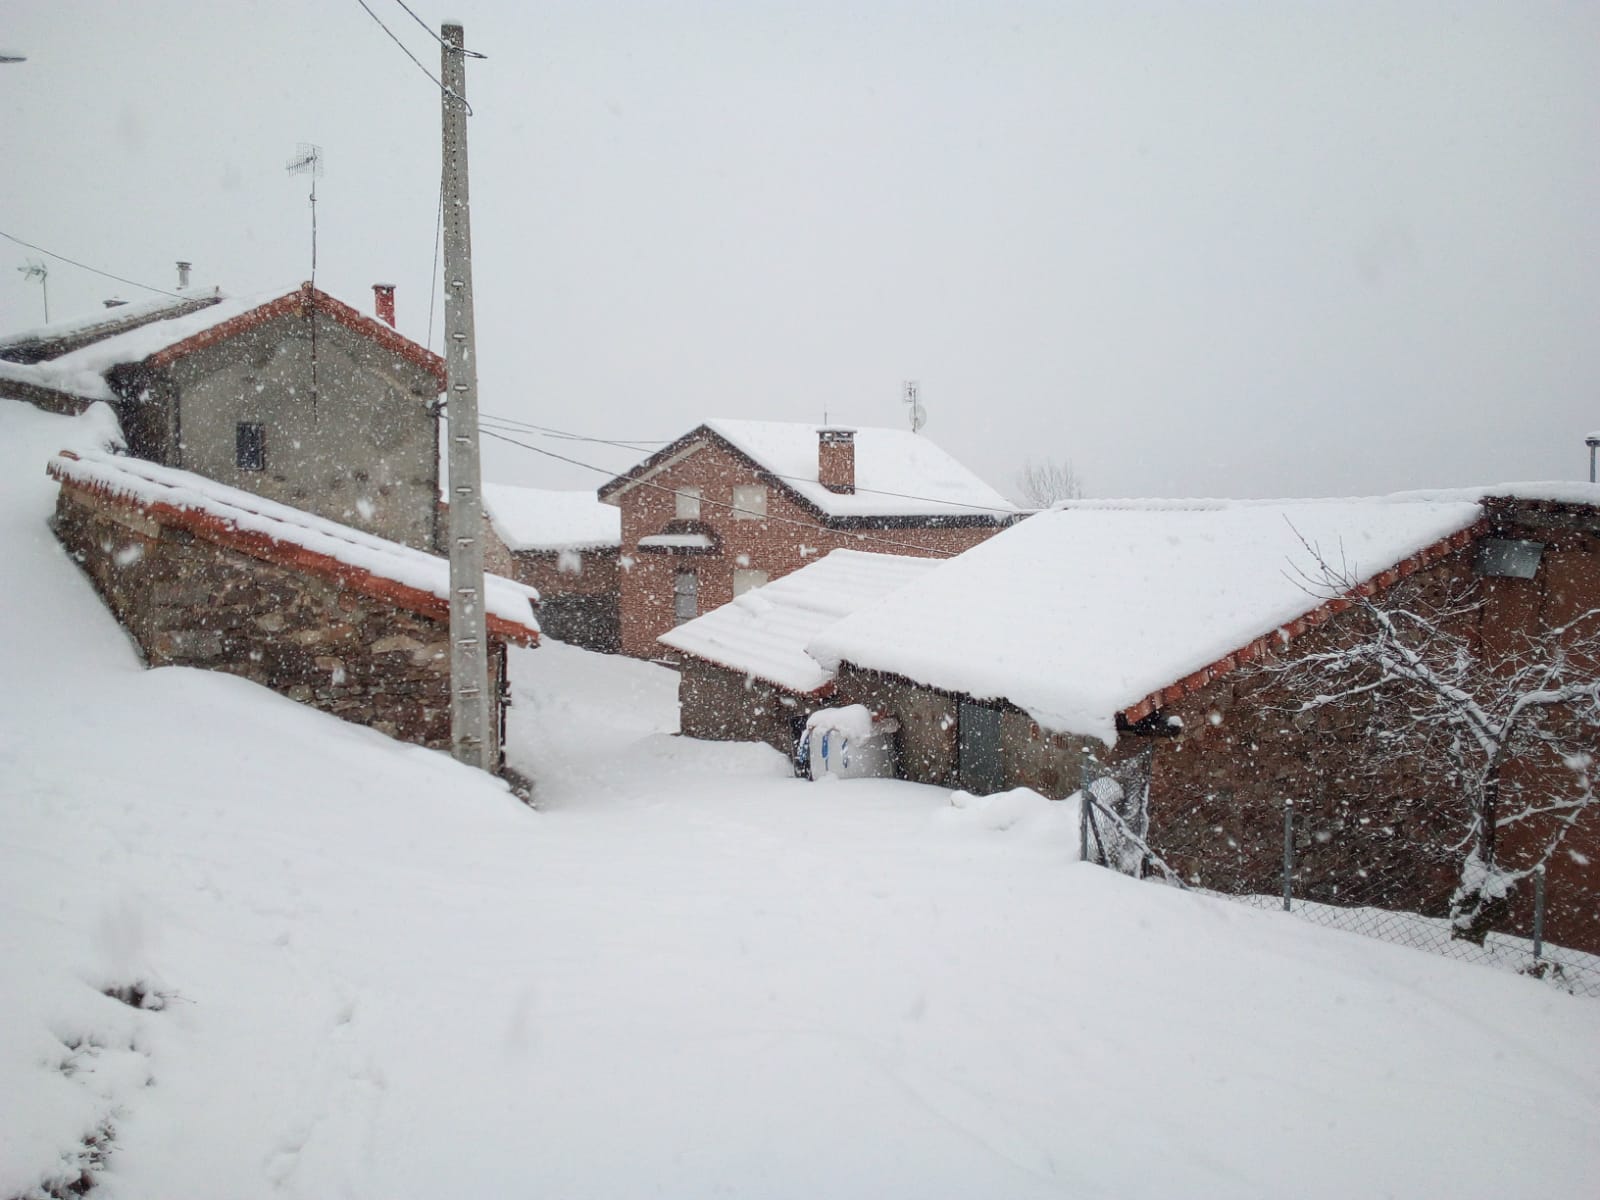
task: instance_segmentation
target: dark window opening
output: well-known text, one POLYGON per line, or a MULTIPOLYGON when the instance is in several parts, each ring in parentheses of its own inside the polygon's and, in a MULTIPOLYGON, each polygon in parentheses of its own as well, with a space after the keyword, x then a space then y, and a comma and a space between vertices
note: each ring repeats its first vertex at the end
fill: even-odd
POLYGON ((258 422, 239 422, 236 428, 236 466, 242 470, 260 471, 265 469, 266 463, 264 425, 258 422))
POLYGON ((674 599, 675 618, 678 624, 693 619, 698 615, 698 577, 694 571, 681 571, 676 576, 674 586, 674 599))

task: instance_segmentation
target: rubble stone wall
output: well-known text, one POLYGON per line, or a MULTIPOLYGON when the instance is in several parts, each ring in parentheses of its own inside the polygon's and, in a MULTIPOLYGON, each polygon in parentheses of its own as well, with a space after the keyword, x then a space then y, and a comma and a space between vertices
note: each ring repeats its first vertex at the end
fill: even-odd
MULTIPOLYGON (((297 701, 408 742, 438 749, 450 749, 449 632, 446 624, 343 587, 331 579, 258 559, 162 524, 141 512, 68 486, 62 486, 54 522, 56 535, 87 575, 151 666, 181 665, 221 671, 252 680, 297 701)), ((491 727, 498 739, 501 682, 505 679, 505 646, 496 639, 490 657, 491 727)))

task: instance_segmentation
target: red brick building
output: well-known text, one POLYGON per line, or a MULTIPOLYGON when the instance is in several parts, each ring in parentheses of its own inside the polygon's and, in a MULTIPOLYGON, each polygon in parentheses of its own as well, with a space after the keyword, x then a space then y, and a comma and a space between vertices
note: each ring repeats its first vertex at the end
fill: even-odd
POLYGON ((857 430, 778 422, 714 420, 698 427, 598 489, 599 499, 621 509, 620 608, 622 652, 641 657, 661 656, 658 635, 841 547, 947 559, 975 546, 1022 516, 1017 508, 925 437, 905 431, 870 428, 857 430))
MULTIPOLYGON (((1087 754, 1104 764, 1149 763, 1149 842, 1185 880, 1218 891, 1273 895, 1281 889, 1285 803, 1294 805, 1294 894, 1315 902, 1444 915, 1459 877, 1468 812, 1433 760, 1389 749, 1408 719, 1407 700, 1374 690, 1307 712, 1293 675, 1261 668, 1352 644, 1367 635, 1352 595, 1434 612, 1476 659, 1495 668, 1524 639, 1559 638, 1569 661, 1600 672, 1590 655, 1600 628, 1600 486, 1523 484, 1512 497, 1466 493, 1363 501, 1091 503, 1044 513, 832 626, 809 643, 809 653, 831 672, 832 703, 859 703, 897 718, 903 777, 981 793, 1025 785, 1056 799, 1077 790, 1087 754), (1313 546, 1355 584, 1346 594, 1319 587, 1313 546)), ((1600 806, 1588 807, 1548 861, 1547 940, 1600 954, 1600 806)), ((1540 806, 1572 796, 1587 766, 1535 748, 1507 767, 1502 788, 1540 806)), ((1496 857, 1508 870, 1527 866, 1560 829, 1553 808, 1503 828, 1496 857)), ((1553 717, 1569 746, 1594 737, 1592 701, 1553 717)), ((1526 937, 1532 927, 1532 888, 1516 889, 1503 931, 1526 937)))

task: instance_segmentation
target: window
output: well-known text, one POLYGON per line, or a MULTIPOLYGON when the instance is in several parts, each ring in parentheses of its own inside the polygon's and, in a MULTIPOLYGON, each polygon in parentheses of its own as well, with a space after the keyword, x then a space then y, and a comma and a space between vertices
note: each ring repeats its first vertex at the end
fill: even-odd
POLYGON ((766 485, 736 485, 732 491, 733 518, 738 519, 762 519, 766 517, 767 493, 766 485))
POLYGON ((1543 543, 1526 540, 1488 538, 1480 542, 1474 565, 1476 573, 1482 576, 1535 579, 1542 557, 1543 543))
POLYGON ((236 466, 241 470, 260 471, 266 468, 264 425, 258 422, 239 422, 236 427, 236 466))
POLYGON ((676 622, 681 623, 695 618, 698 614, 698 577, 695 571, 679 571, 674 580, 674 611, 676 622))
POLYGON ((678 488, 675 494, 675 516, 679 519, 699 519, 701 507, 701 489, 696 486, 678 488))
POLYGON ((737 597, 747 592, 763 586, 768 582, 768 572, 756 569, 734 569, 733 574, 733 596, 737 597))

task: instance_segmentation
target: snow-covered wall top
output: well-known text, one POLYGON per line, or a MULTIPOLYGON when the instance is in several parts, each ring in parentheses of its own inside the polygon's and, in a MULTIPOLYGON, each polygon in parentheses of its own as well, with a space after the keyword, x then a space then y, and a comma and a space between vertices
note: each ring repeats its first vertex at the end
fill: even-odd
POLYGON ((81 317, 65 319, 28 329, 0 335, 0 354, 10 347, 25 343, 61 341, 103 329, 112 330, 124 325, 158 317, 161 313, 193 305, 220 294, 218 290, 191 289, 187 295, 162 295, 97 311, 81 317))
POLYGON ((224 298, 218 303, 189 314, 155 321, 123 333, 108 337, 59 357, 47 365, 65 371, 102 375, 119 364, 137 362, 281 297, 294 289, 281 288, 240 298, 224 298))
MULTIPOLYGON (((234 529, 264 536, 276 544, 297 547, 449 603, 449 561, 182 470, 164 467, 140 459, 86 451, 80 456, 56 456, 48 466, 53 477, 146 506, 157 505, 207 514, 234 529)), ((539 629, 531 605, 538 600, 537 590, 498 576, 485 575, 485 612, 535 635, 539 629)))
POLYGON ((487 483, 482 485, 483 497, 493 528, 508 548, 514 551, 560 551, 619 547, 621 539, 621 509, 601 503, 593 491, 555 490, 487 483))
POLYGON ((817 634, 807 649, 830 671, 843 660, 982 699, 1006 699, 1049 730, 1115 741, 1115 714, 1319 606, 1327 599, 1306 581, 1319 573, 1308 543, 1330 562, 1362 581, 1479 520, 1477 504, 1369 500, 1185 505, 1069 506, 1031 517, 817 634))
POLYGON ((850 613, 929 573, 941 560, 839 549, 816 561, 671 630, 657 639, 664 645, 802 694, 827 685, 833 674, 805 652, 806 645, 817 634, 850 613))
POLYGON ((64 392, 91 400, 113 400, 113 394, 100 373, 80 366, 61 367, 59 360, 41 362, 34 364, 21 364, 0 360, 0 379, 64 392))
POLYGON ((705 422, 709 428, 830 516, 1007 516, 1019 510, 1011 503, 925 436, 900 429, 859 428, 854 431, 855 493, 835 493, 819 484, 819 426, 802 423, 715 419, 705 422))

